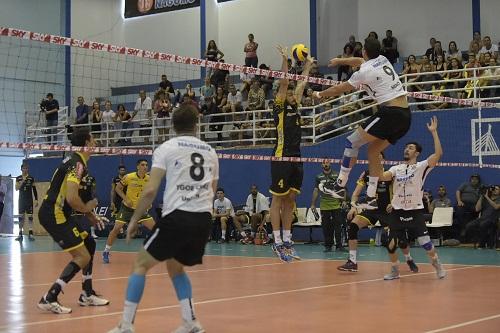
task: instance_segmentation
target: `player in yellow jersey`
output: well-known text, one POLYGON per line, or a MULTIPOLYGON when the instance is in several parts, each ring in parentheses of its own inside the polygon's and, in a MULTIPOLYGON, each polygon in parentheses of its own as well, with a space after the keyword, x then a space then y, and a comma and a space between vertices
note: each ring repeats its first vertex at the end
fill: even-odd
MULTIPOLYGON (((148 170, 148 162, 144 159, 137 160, 137 171, 126 175, 122 178, 121 182, 117 184, 115 188, 116 194, 122 198, 123 200, 121 207, 116 217, 114 227, 111 231, 107 239, 105 249, 102 254, 104 263, 109 263, 109 256, 111 248, 119 233, 124 224, 128 224, 133 215, 142 192, 149 179, 148 170), (126 192, 123 191, 126 186, 126 192)), ((146 212, 138 222, 141 223, 150 230, 152 230, 155 223, 152 217, 146 212)))

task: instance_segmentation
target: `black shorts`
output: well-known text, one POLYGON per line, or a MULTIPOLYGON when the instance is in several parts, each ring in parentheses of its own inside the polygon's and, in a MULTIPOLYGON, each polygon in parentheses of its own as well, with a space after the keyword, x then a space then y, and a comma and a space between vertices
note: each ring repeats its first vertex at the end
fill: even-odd
POLYGON ((18 211, 20 215, 25 214, 32 215, 33 213, 33 202, 31 201, 26 201, 20 200, 18 204, 18 211))
POLYGON ((271 176, 272 180, 271 185, 269 190, 271 194, 280 196, 283 195, 287 195, 291 190, 299 193, 302 185, 303 177, 303 162, 289 162, 271 161, 271 176))
POLYGON ((405 108, 390 106, 380 106, 379 111, 374 114, 361 126, 368 133, 378 138, 389 141, 393 145, 409 131, 411 123, 411 113, 409 108, 405 108))
POLYGON ((39 219, 40 223, 59 246, 66 251, 70 251, 84 245, 84 241, 83 241, 87 234, 87 232, 79 227, 73 218, 69 218, 63 223, 58 224, 54 215, 54 205, 43 203, 39 212, 39 219))
POLYGON ((416 238, 429 235, 425 222, 425 218, 423 210, 393 210, 390 215, 390 220, 389 224, 390 230, 390 236, 399 238, 406 237, 406 233, 416 238))
POLYGON ((71 215, 70 219, 72 219, 78 228, 78 229, 82 235, 83 240, 84 239, 90 234, 91 230, 91 224, 87 217, 81 214, 71 215))
POLYGON ((377 209, 378 210, 365 210, 359 214, 356 216, 358 216, 368 221, 369 225, 374 226, 379 220, 381 227, 385 227, 389 226, 389 222, 390 216, 386 211, 377 209))
POLYGON ((154 227, 151 233, 144 242, 144 249, 158 261, 164 261, 168 259, 174 259, 186 266, 191 266, 202 263, 202 259, 211 230, 211 224, 212 218, 210 213, 197 213, 175 210, 161 219, 154 227))

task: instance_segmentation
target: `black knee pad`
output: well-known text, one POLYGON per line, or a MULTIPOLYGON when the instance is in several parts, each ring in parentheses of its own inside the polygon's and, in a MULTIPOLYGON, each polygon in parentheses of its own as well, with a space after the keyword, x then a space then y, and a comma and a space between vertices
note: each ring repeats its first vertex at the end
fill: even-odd
POLYGON ((408 245, 409 245, 407 240, 405 239, 399 239, 398 241, 398 245, 400 249, 404 249, 408 247, 408 245))
POLYGON ((348 227, 348 236, 349 240, 357 240, 358 238, 359 227, 358 225, 354 223, 350 223, 348 227))
POLYGON ((90 234, 89 236, 86 237, 84 241, 84 244, 91 256, 92 257, 95 253, 96 247, 96 243, 93 237, 92 238, 90 234))

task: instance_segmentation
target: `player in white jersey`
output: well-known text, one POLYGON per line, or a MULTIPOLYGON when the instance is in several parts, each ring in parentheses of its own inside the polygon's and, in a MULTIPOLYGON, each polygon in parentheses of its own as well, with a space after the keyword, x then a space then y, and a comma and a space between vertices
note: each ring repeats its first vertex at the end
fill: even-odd
POLYGON ((198 110, 189 104, 183 104, 173 113, 172 121, 177 137, 165 142, 154 151, 150 179, 145 187, 128 227, 127 242, 131 239, 138 229, 138 221, 151 205, 155 198, 163 177, 167 177, 163 199, 162 217, 153 229, 137 256, 132 273, 129 278, 123 315, 120 324, 108 333, 134 333, 133 323, 137 308, 143 293, 145 282, 145 276, 149 269, 161 262, 166 261, 167 270, 175 289, 180 306, 183 323, 175 332, 180 333, 200 333, 205 331, 196 319, 193 307, 191 284, 183 266, 191 266, 202 263, 202 258, 211 228, 211 220, 212 202, 217 185, 219 170, 217 155, 213 148, 195 137, 198 119, 198 110))
POLYGON ((361 67, 351 77, 348 81, 329 88, 321 92, 315 92, 314 96, 318 98, 338 96, 344 93, 359 89, 365 90, 368 94, 376 100, 379 105, 379 110, 360 127, 347 137, 340 171, 337 182, 325 187, 323 191, 337 198, 345 198, 345 189, 351 169, 356 163, 359 150, 363 145, 368 144, 369 178, 366 198, 364 202, 358 202, 357 207, 371 210, 377 209, 376 192, 378 179, 381 173, 379 154, 391 144, 395 143, 408 132, 411 122, 411 114, 409 109, 405 90, 390 61, 380 54, 381 46, 378 40, 369 38, 364 41, 363 58, 354 57, 346 58, 335 58, 330 61, 329 66, 347 65, 354 67, 361 67))
POLYGON ((433 117, 427 127, 432 135, 434 143, 434 153, 425 160, 417 162, 418 157, 422 151, 422 147, 417 142, 411 142, 407 144, 404 150, 404 157, 405 163, 394 166, 387 171, 383 172, 380 181, 393 181, 393 196, 391 201, 392 209, 389 225, 390 226, 389 243, 387 247, 392 265, 391 273, 385 276, 384 279, 391 280, 399 278, 399 263, 397 254, 395 252, 398 246, 401 248, 406 248, 408 244, 408 239, 406 235, 406 231, 416 237, 419 243, 426 251, 436 271, 438 278, 444 278, 446 274, 438 257, 437 253, 429 236, 425 223, 423 199, 423 188, 426 178, 429 173, 437 164, 443 153, 437 130, 438 122, 436 117, 433 117))
POLYGON ((226 235, 227 225, 232 222, 234 222, 232 217, 234 213, 234 211, 232 203, 229 199, 225 197, 224 188, 218 188, 216 194, 217 198, 213 204, 213 214, 212 216, 215 223, 221 225, 221 239, 218 240, 218 243, 222 243, 226 242, 226 235))

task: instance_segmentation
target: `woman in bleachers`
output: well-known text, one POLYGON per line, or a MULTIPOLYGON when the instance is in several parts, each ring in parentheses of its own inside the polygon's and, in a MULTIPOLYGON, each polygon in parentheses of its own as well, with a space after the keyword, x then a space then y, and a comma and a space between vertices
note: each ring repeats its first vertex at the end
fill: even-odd
POLYGON ((121 144, 124 144, 128 142, 132 142, 130 137, 132 133, 132 131, 127 131, 127 129, 133 125, 129 123, 131 116, 126 110, 124 105, 123 104, 119 104, 117 108, 117 110, 115 118, 116 123, 115 126, 117 129, 122 129, 121 133, 120 134, 120 138, 118 142, 121 144))
MULTIPOLYGON (((438 55, 434 66, 434 70, 437 71, 446 71, 447 69, 447 64, 448 63, 444 62, 444 59, 442 55, 438 55)), ((441 78, 444 78, 446 74, 442 73, 438 73, 441 78)))
POLYGON ((109 141, 109 145, 112 145, 113 143, 114 136, 115 132, 114 133, 115 126, 114 128, 115 113, 112 109, 112 105, 110 101, 108 99, 105 103, 105 110, 102 114, 101 120, 102 124, 102 130, 107 131, 107 137, 109 141))
MULTIPOLYGON (((339 66, 338 68, 337 77, 337 81, 342 81, 343 79, 343 74, 345 74, 345 76, 344 80, 348 80, 352 74, 353 72, 351 67, 349 66, 339 66)), ((344 58, 348 58, 353 57, 354 50, 351 44, 346 44, 343 49, 343 53, 340 57, 344 58)))
POLYGON ((157 128, 158 126, 159 142, 166 141, 168 139, 169 129, 169 124, 167 119, 170 115, 172 110, 172 105, 169 97, 167 92, 166 94, 163 90, 158 93, 158 98, 155 100, 153 109, 157 119, 155 121, 157 128))
MULTIPOLYGON (((407 59, 409 64, 408 69, 406 74, 413 74, 420 73, 421 69, 421 65, 416 62, 416 58, 415 55, 409 55, 407 59)), ((409 77, 407 82, 409 83, 416 82, 420 76, 416 75, 415 76, 411 76, 409 77)), ((413 85, 408 87, 408 91, 415 91, 415 85, 414 87, 413 85)))
MULTIPOLYGON (((465 86, 465 82, 460 82, 454 81, 463 78, 463 72, 448 72, 446 78, 448 80, 446 88, 449 89, 457 89, 462 88, 465 86)), ((461 62, 456 58, 452 58, 450 64, 450 70, 458 70, 463 68, 461 62)), ((459 93, 457 91, 449 92, 450 96, 450 97, 457 98, 459 97, 459 93)))
MULTIPOLYGON (((218 48, 214 40, 210 40, 207 47, 205 54, 205 56, 206 60, 210 61, 217 62, 224 57, 224 53, 219 49, 218 48)), ((210 78, 212 72, 212 68, 210 66, 208 69, 207 75, 206 77, 210 78)))
POLYGON ((99 139, 101 134, 101 129, 102 113, 100 109, 100 105, 98 101, 94 101, 93 104, 92 108, 91 115, 92 124, 91 129, 93 136, 95 139, 99 139))
POLYGON ((447 62, 450 63, 452 58, 456 58, 460 63, 462 60, 462 54, 460 50, 459 50, 455 41, 450 41, 449 44, 448 51, 447 62))

